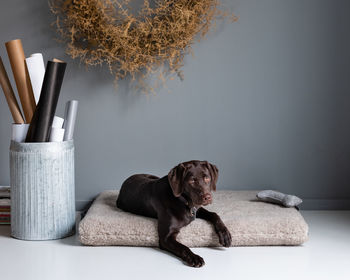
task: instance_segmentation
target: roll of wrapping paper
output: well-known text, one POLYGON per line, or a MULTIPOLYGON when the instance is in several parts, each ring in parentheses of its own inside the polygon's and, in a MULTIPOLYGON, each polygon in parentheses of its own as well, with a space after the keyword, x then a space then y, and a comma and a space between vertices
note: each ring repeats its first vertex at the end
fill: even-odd
POLYGON ((40 53, 37 53, 30 55, 30 57, 26 58, 26 63, 29 74, 32 87, 36 104, 38 103, 40 95, 42 85, 45 72, 45 67, 43 57, 44 56, 40 53))
POLYGON ((58 100, 66 66, 66 62, 58 62, 48 61, 43 82, 39 100, 31 123, 28 132, 26 139, 26 142, 49 142, 50 129, 52 124, 56 109, 58 100))
POLYGON ((15 124, 23 124, 24 120, 19 106, 17 100, 15 96, 10 82, 5 68, 2 61, 1 56, 0 59, 0 84, 2 88, 8 104, 8 106, 12 115, 15 124))
POLYGON ((73 138, 74 130, 76 119, 77 112, 78 106, 78 101, 76 100, 71 100, 66 103, 65 111, 64 122, 63 128, 65 129, 64 140, 65 141, 74 139, 73 138))
POLYGON ((62 142, 64 137, 65 130, 63 128, 51 127, 50 135, 49 140, 49 142, 62 142))
POLYGON ((20 142, 18 143, 24 142, 26 137, 29 126, 29 124, 12 124, 12 133, 11 140, 15 141, 16 142, 20 142))
POLYGON ((56 116, 54 116, 52 124, 52 127, 59 128, 63 128, 64 119, 60 117, 56 116))
POLYGON ((64 137, 65 130, 63 128, 64 119, 56 116, 54 116, 50 131, 49 140, 49 142, 62 142, 64 137))
POLYGON ((34 96, 32 88, 30 81, 29 75, 25 61, 25 56, 20 38, 16 40, 13 40, 6 43, 6 47, 10 62, 16 84, 22 107, 25 118, 26 123, 30 123, 36 107, 35 102, 34 96))

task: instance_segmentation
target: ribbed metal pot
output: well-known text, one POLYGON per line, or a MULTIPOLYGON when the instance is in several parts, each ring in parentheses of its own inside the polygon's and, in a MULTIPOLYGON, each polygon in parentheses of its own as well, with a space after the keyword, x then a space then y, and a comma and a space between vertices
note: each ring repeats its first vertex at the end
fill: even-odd
POLYGON ((13 237, 25 240, 46 240, 63 238, 74 233, 75 225, 75 189, 74 166, 74 141, 35 143, 20 143, 12 141, 10 147, 11 213, 11 233, 13 237))

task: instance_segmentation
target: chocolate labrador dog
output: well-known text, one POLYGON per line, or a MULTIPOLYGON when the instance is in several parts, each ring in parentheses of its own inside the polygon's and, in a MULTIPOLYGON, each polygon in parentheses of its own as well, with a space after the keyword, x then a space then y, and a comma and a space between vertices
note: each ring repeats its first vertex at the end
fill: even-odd
POLYGON ((159 248, 168 251, 180 258, 187 264, 194 267, 200 267, 204 265, 204 259, 195 254, 187 247, 177 241, 176 238, 181 228, 192 222, 196 217, 207 220, 213 225, 215 230, 218 235, 220 244, 225 247, 231 246, 231 237, 230 233, 218 215, 200 206, 206 206, 212 202, 212 197, 211 192, 216 190, 216 184, 218 177, 218 170, 216 166, 205 161, 200 161, 194 160, 192 161, 184 162, 171 169, 167 176, 160 178, 152 175, 140 174, 134 175, 130 177, 123 183, 116 203, 118 208, 136 214, 158 219, 159 248))

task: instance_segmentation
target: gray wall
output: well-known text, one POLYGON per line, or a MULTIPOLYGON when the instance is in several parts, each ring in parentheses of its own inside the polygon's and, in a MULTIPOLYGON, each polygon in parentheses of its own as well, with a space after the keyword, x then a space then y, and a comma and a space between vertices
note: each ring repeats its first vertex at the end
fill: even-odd
MULTIPOLYGON (((7 40, 22 38, 26 54, 42 51, 46 59, 57 57, 69 62, 57 112, 62 117, 65 102, 70 99, 79 99, 80 105, 75 137, 76 153, 76 199, 80 204, 91 199, 101 191, 119 187, 125 178, 132 174, 141 172, 164 175, 177 163, 192 159, 206 159, 216 164, 220 171, 218 189, 244 190, 273 188, 298 195, 305 199, 304 209, 350 208, 350 183, 349 84, 350 64, 349 21, 346 17, 350 11, 348 0, 250 0, 224 1, 240 18, 239 22, 232 24, 219 24, 217 31, 200 43, 194 46, 195 57, 186 57, 184 69, 185 78, 183 82, 176 80, 167 82, 170 93, 165 89, 158 90, 156 95, 145 96, 137 93, 122 82, 116 93, 113 84, 113 79, 105 68, 96 67, 88 70, 76 60, 72 60, 64 54, 64 46, 54 40, 56 33, 49 25, 54 19, 48 9, 47 1, 2 0, 0 14, 0 53, 8 70, 10 69, 4 44, 7 40)), ((3 94, 0 95, 0 184, 9 184, 8 152, 11 118, 3 94)))

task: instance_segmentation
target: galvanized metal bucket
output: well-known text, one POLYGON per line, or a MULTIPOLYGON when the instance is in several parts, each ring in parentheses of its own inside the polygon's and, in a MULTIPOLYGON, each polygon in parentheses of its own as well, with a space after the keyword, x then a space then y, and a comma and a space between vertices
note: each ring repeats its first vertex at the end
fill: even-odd
POLYGON ((10 150, 11 211, 11 233, 13 237, 25 240, 47 240, 63 238, 74 233, 75 225, 75 190, 74 167, 74 141, 35 143, 20 143, 11 141, 10 150))

